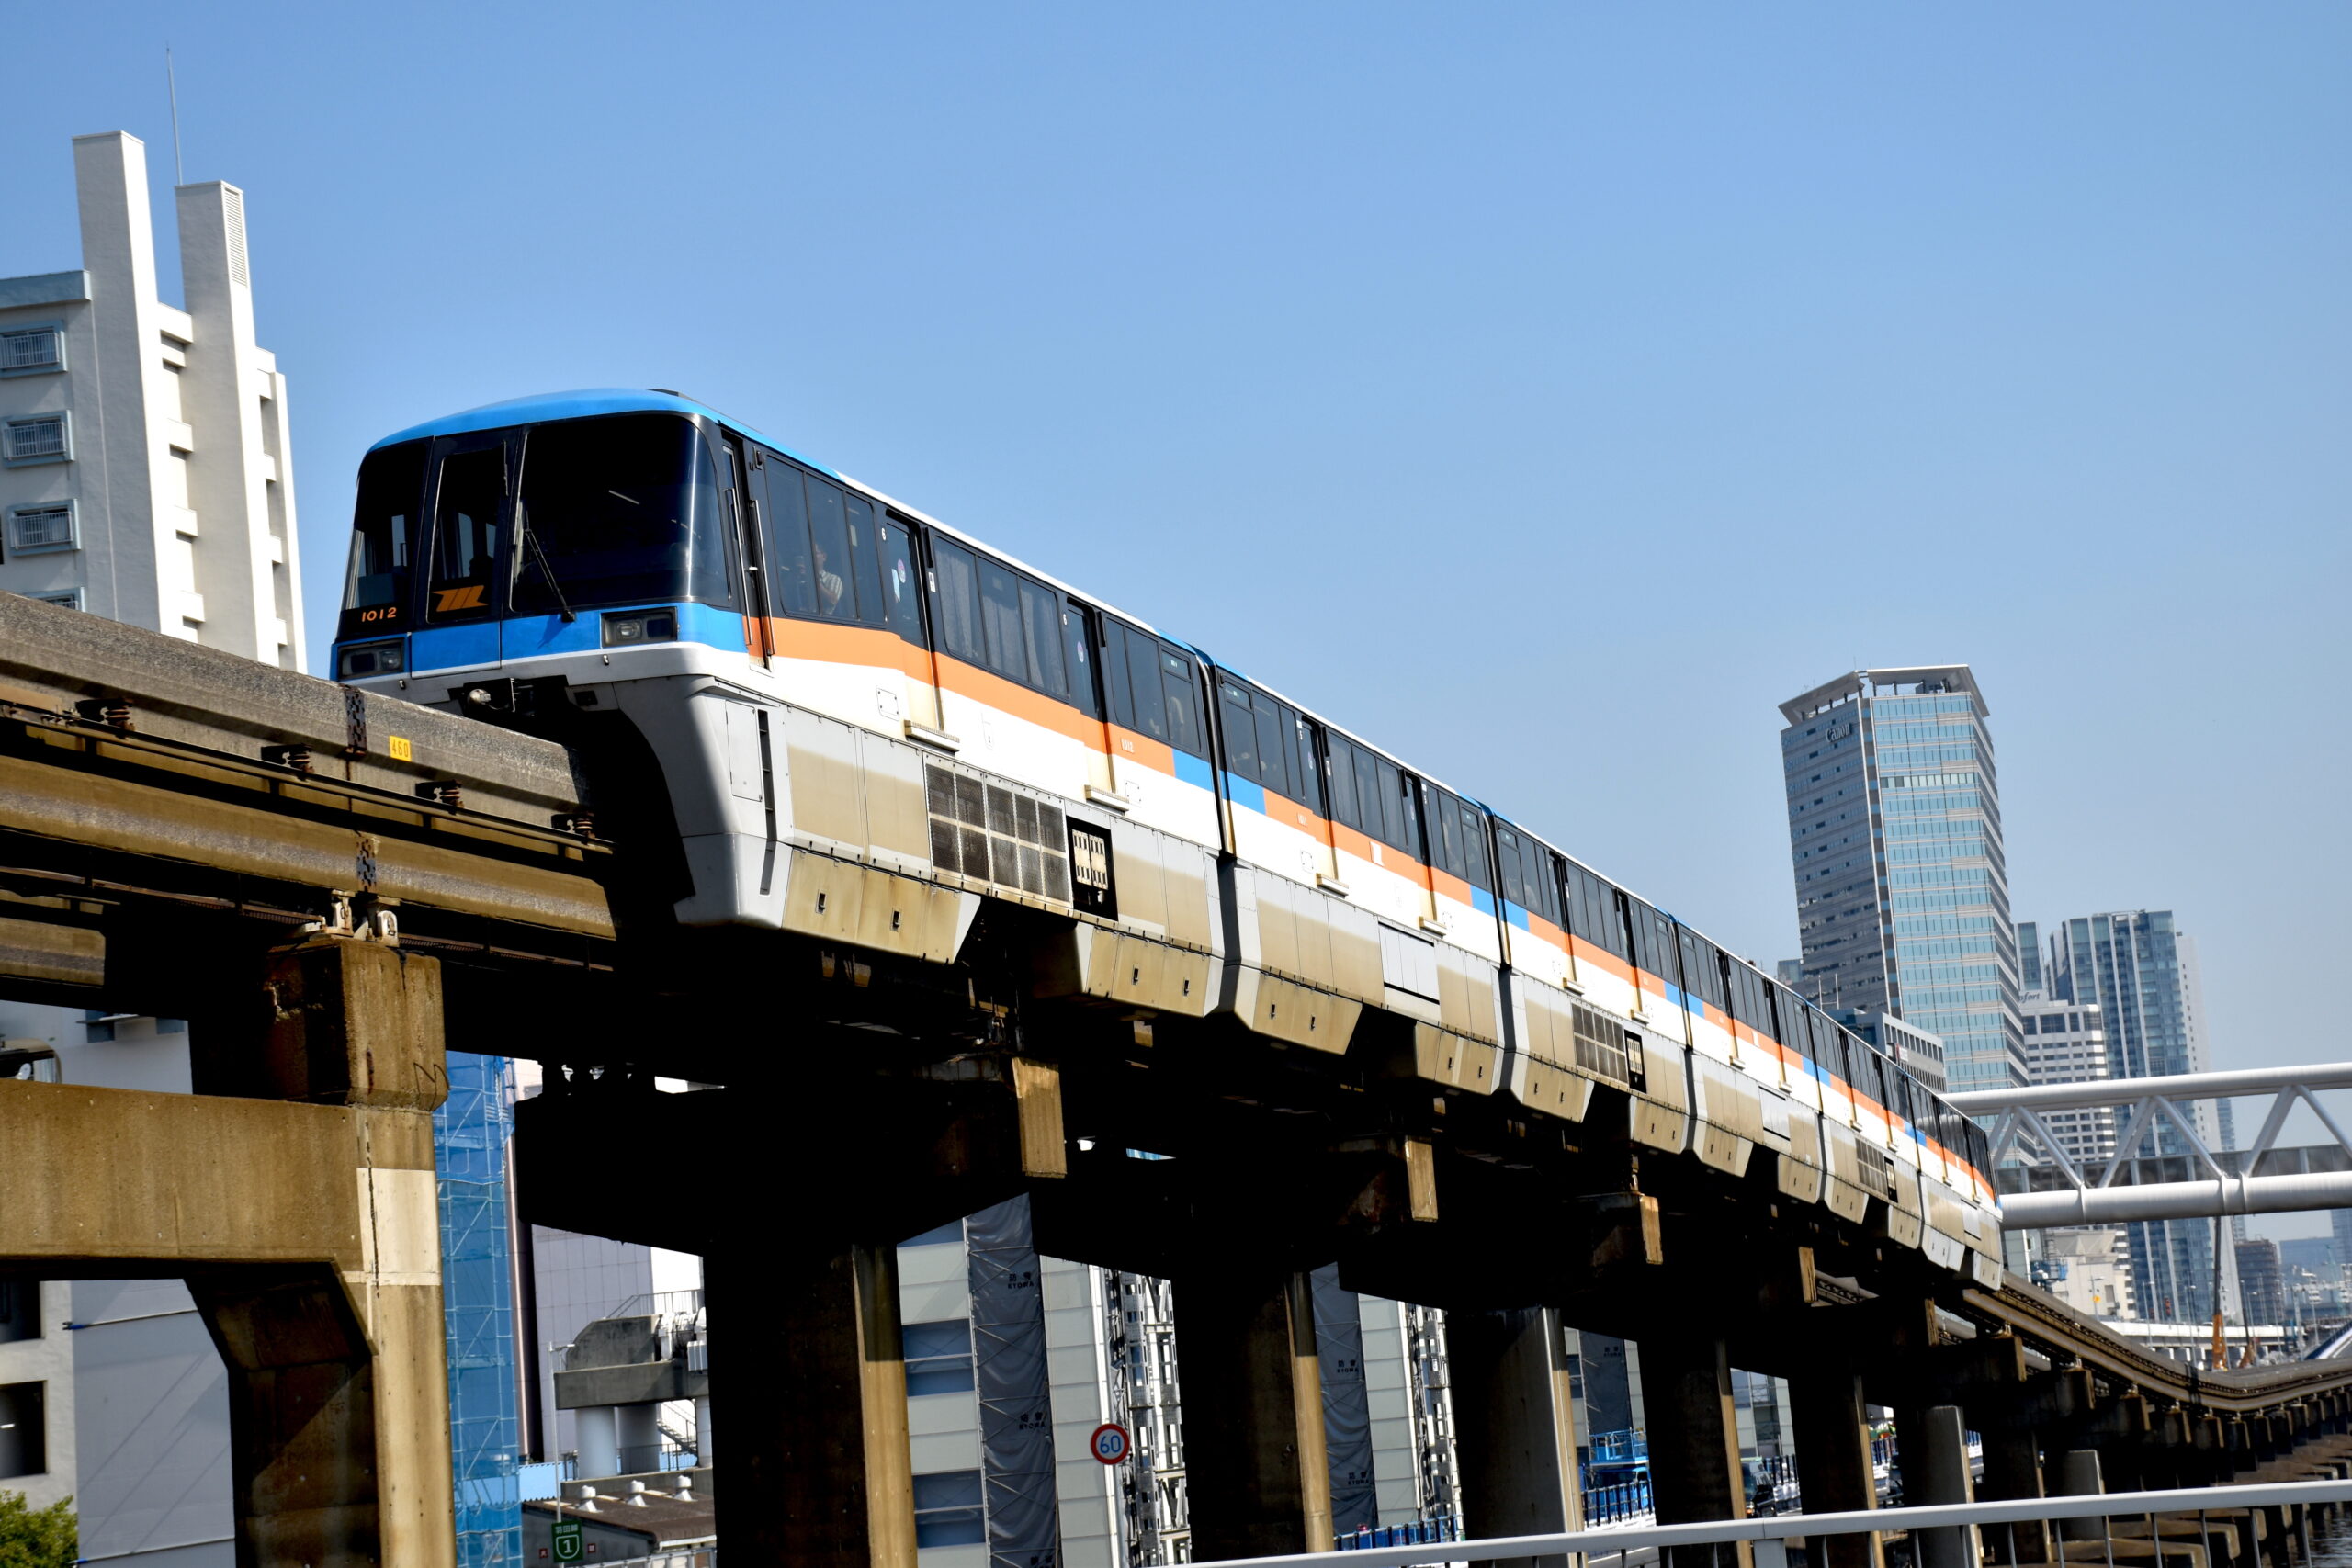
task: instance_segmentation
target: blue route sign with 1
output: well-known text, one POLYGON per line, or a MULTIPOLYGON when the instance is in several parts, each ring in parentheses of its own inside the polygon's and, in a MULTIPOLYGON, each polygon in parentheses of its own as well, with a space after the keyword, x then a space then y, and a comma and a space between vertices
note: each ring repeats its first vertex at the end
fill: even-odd
POLYGON ((1091 1449, 1096 1460, 1107 1465, 1118 1464, 1127 1457, 1130 1448, 1129 1435, 1124 1427, 1115 1423, 1106 1423, 1095 1429, 1091 1439, 1091 1449))

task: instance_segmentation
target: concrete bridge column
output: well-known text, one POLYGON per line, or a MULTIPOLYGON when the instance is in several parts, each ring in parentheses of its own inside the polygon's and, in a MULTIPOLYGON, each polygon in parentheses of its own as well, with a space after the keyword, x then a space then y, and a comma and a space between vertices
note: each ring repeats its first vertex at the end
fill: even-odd
POLYGON ((1331 1506, 1317 1346, 1307 1276, 1298 1274, 1204 1271, 1178 1280, 1175 1296, 1178 1356, 1182 1368, 1187 1476, 1194 1557, 1204 1559, 1331 1551, 1331 1506))
MULTIPOLYGON (((1747 1516, 1727 1346, 1723 1337, 1693 1325, 1682 1325, 1679 1332, 1662 1334, 1639 1341, 1651 1476, 1657 1522, 1670 1524, 1736 1519, 1747 1516)), ((1753 1568, 1752 1545, 1746 1541, 1670 1549, 1664 1554, 1668 1568, 1753 1568)))
MULTIPOLYGON (((1788 1378, 1802 1495, 1808 1514, 1875 1509, 1876 1502, 1871 1450, 1860 1374, 1851 1364, 1816 1346, 1816 1353, 1788 1378)), ((1820 1555, 1812 1559, 1831 1568, 1882 1568, 1883 1559, 1880 1535, 1871 1532, 1819 1538, 1820 1555)))
MULTIPOLYGON (((2027 1375, 2022 1348, 2012 1335, 1982 1336, 1976 1343, 1973 1370, 1956 1392, 1983 1443, 1983 1476, 1976 1494, 1980 1500, 2001 1501, 2038 1498, 2045 1495, 2038 1432, 2022 1415, 2022 1392, 2027 1375)), ((2052 1557, 2049 1527, 2040 1520, 1982 1527, 1984 1548, 1992 1561, 1998 1563, 2041 1562, 2052 1557)))
MULTIPOLYGON (((354 1155, 342 1170, 278 1167, 282 1147, 255 1142, 240 1152, 300 1189, 317 1183, 344 1189, 304 1195, 322 1207, 346 1196, 356 1200, 354 1257, 341 1260, 190 1269, 187 1283, 229 1371, 231 1462, 240 1566, 300 1562, 450 1564, 454 1560, 453 1499, 432 1112, 447 1096, 439 961, 371 941, 322 940, 270 955, 264 978, 266 1010, 239 1007, 196 1037, 205 1044, 193 1065, 198 1094, 307 1102, 288 1111, 348 1108, 354 1155)), ((290 1236, 254 1237, 299 1258, 290 1236)), ((234 1216, 209 1216, 225 1230, 234 1216)))
POLYGON ((911 1464, 895 1245, 854 1245, 826 1257, 775 1258, 745 1250, 707 1256, 704 1266, 714 1349, 712 1374, 730 1416, 729 1483, 756 1506, 728 1514, 728 1540, 748 1561, 796 1568, 915 1568, 911 1464))
MULTIPOLYGON (((1447 1318, 1447 1346, 1464 1517, 1473 1534, 1490 1537, 1564 1532, 1582 1529, 1581 1499, 1563 1325, 1557 1312, 1547 1309, 1452 1313, 1447 1318)), ((1563 1556, 1504 1560, 1503 1568, 1568 1568, 1563 1556)))
MULTIPOLYGON (((1953 1405, 1937 1405, 1909 1413, 1898 1428, 1904 1471, 1905 1506, 1963 1505, 1975 1501, 1962 1412, 1953 1405)), ((1979 1568, 1982 1559, 1976 1529, 1970 1525, 1914 1530, 1915 1555, 1920 1568, 1979 1568)))

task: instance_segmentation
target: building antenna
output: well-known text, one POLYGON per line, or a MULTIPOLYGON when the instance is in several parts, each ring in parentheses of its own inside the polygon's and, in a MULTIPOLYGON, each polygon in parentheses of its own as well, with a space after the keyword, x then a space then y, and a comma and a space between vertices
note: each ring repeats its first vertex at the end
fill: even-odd
POLYGON ((175 72, 171 47, 166 45, 167 85, 170 105, 175 154, 175 186, 186 183, 176 98, 175 72))

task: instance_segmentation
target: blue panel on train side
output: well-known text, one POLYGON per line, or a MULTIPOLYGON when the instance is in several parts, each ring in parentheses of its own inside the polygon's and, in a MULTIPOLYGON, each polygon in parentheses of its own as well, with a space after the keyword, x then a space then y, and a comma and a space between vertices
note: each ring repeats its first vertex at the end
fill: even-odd
POLYGON ((1491 916, 1496 912, 1495 901, 1491 893, 1472 884, 1471 892, 1471 901, 1475 909, 1480 913, 1491 916))
POLYGON ((748 652, 744 619, 739 612, 690 603, 679 605, 682 639, 702 644, 729 652, 748 652))
POLYGON ((1228 797, 1238 806, 1245 806, 1263 815, 1266 811, 1265 792, 1261 784, 1227 772, 1225 776, 1228 797))
POLYGON ((499 623, 485 621, 423 629, 411 635, 411 668, 413 672, 498 663, 500 656, 499 623))
POLYGON ((1213 790, 1215 786, 1214 773, 1209 763, 1204 760, 1177 749, 1172 754, 1175 775, 1180 781, 1193 784, 1204 789, 1213 790))
POLYGON ((1532 931, 1529 912, 1515 903, 1506 899, 1503 904, 1508 922, 1512 926, 1522 931, 1532 931))
POLYGON ((503 623, 503 654, 508 660, 598 650, 602 642, 601 613, 589 612, 577 615, 574 620, 566 623, 560 615, 518 615, 503 623))

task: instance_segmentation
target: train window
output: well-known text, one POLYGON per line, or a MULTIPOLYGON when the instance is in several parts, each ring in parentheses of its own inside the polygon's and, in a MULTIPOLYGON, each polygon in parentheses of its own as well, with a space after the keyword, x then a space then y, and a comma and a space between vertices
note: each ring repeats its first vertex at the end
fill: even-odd
POLYGON ((1020 581, 1010 570, 990 559, 980 558, 978 570, 981 598, 981 616, 987 651, 986 667, 1012 679, 1025 682, 1029 676, 1029 663, 1024 650, 1020 602, 1020 581))
POLYGON ((981 616, 978 569, 975 557, 964 547, 934 537, 933 543, 937 604, 943 647, 952 656, 974 667, 987 667, 981 616))
POLYGON ((871 503, 853 494, 845 494, 844 502, 856 599, 855 616, 867 624, 881 625, 885 620, 878 540, 871 503))
POLYGON ((1255 782, 1260 777, 1254 711, 1247 692, 1228 682, 1219 681, 1220 709, 1225 733, 1225 764, 1227 770, 1255 782))
POLYGON ((461 619, 490 615, 494 609, 491 597, 506 494, 506 454, 503 445, 447 455, 441 461, 428 586, 428 614, 435 620, 461 619))
POLYGON ((1568 863, 1566 873, 1570 896, 1569 902, 1570 928, 1578 938, 1595 944, 1623 959, 1630 956, 1624 926, 1616 910, 1613 888, 1595 874, 1576 863, 1568 863))
POLYGON ((1385 840, 1418 860, 1422 853, 1419 816, 1411 777, 1385 759, 1374 758, 1374 766, 1378 778, 1385 840))
POLYGON ((1025 580, 1019 583, 1028 683, 1057 697, 1067 697, 1069 689, 1063 657, 1062 605, 1058 595, 1025 580))
POLYGON ((1304 793, 1289 776, 1288 759, 1295 751, 1295 739, 1286 740, 1287 723, 1283 710, 1262 694, 1257 694, 1255 716, 1261 781, 1294 800, 1304 793))
POLYGON ((764 479, 767 527, 767 567, 772 607, 790 616, 813 617, 819 613, 811 563, 806 501, 800 470, 782 458, 763 453, 756 461, 764 479))
POLYGON ((887 517, 876 524, 880 548, 881 623, 918 648, 924 645, 911 535, 906 525, 887 517))
POLYGON ((1558 925, 1561 917, 1558 899, 1554 885, 1554 868, 1552 852, 1524 834, 1506 828, 1498 819, 1496 840, 1500 879, 1505 897, 1532 913, 1558 925))
POLYGON ((346 637, 376 629, 401 626, 410 612, 409 579, 423 488, 427 444, 418 440, 370 453, 362 464, 340 635, 346 637))
POLYGON ((1669 919, 1640 899, 1621 892, 1620 896, 1632 942, 1634 962, 1639 968, 1661 979, 1671 979, 1679 971, 1675 950, 1674 928, 1669 919))
POLYGON ((1229 771, 1293 800, 1321 810, 1320 796, 1302 760, 1301 737, 1303 722, 1295 710, 1265 693, 1222 675, 1217 682, 1229 771))
POLYGON ((1677 927, 1682 961, 1682 986, 1719 1010, 1725 1007, 1720 953, 1712 942, 1685 928, 1677 927))
POLYGON ((1457 803, 1457 811, 1462 826, 1463 850, 1466 865, 1466 879, 1478 888, 1491 892, 1494 886, 1483 813, 1466 804, 1457 803))
POLYGON ((1087 716, 1100 718, 1102 715, 1093 660, 1090 658, 1090 650, 1098 645, 1093 612, 1073 600, 1063 603, 1060 613, 1071 700, 1087 716))
POLYGON ((1353 769, 1350 755, 1351 750, 1346 739, 1323 729, 1322 767, 1329 803, 1329 811, 1333 819, 1361 830, 1361 818, 1355 795, 1353 769))
POLYGON ((1129 654, 1130 633, 1125 626, 1106 619, 1102 623, 1101 655, 1102 672, 1109 719, 1119 727, 1134 731, 1139 728, 1135 697, 1132 690, 1129 654))
POLYGON ((821 617, 839 620, 854 619, 856 613, 853 559, 849 546, 847 512, 843 491, 832 485, 812 478, 807 480, 808 515, 812 546, 811 581, 815 600, 815 613, 821 617))
POLYGON ((1197 670, 1190 659, 1164 644, 1150 644, 1157 648, 1167 717, 1168 741, 1174 749, 1204 760, 1208 755, 1204 720, 1200 705, 1200 685, 1197 670))
POLYGON ((1496 830, 1500 887, 1505 898, 1523 909, 1532 907, 1533 897, 1524 885, 1522 861, 1523 842, 1517 834, 1498 822, 1496 830))
POLYGON ((735 592, 727 559, 725 522, 715 472, 704 439, 690 423, 666 414, 552 423, 531 430, 524 448, 513 566, 513 608, 519 613, 545 613, 573 606, 688 598, 723 606, 734 604, 735 592))
POLYGON ((1462 826, 1459 812, 1448 794, 1432 785, 1426 787, 1425 806, 1431 826, 1430 844, 1432 864, 1457 878, 1463 878, 1465 863, 1462 849, 1462 826))

